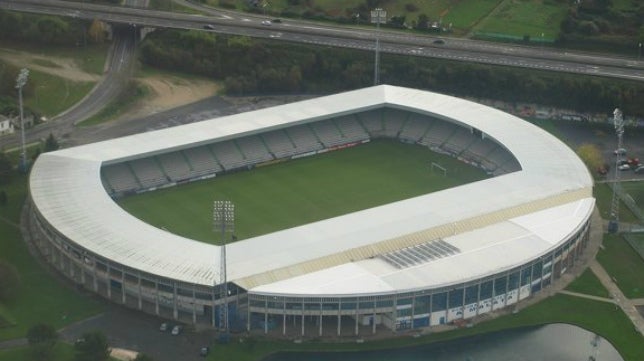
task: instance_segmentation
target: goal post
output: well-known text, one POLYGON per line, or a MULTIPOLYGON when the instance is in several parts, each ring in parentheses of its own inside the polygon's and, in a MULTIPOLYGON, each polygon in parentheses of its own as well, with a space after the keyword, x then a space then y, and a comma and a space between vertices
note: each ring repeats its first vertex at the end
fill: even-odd
POLYGON ((447 169, 439 164, 432 161, 430 167, 432 174, 442 174, 444 178, 445 177, 447 176, 447 169))

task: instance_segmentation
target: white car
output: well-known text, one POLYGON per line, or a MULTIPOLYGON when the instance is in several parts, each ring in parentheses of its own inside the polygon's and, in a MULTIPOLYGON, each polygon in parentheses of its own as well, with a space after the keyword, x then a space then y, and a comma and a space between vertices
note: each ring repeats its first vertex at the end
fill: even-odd
POLYGON ((267 26, 271 26, 271 21, 267 20, 264 20, 260 23, 263 25, 267 26))
POLYGON ((616 155, 626 155, 627 152, 626 149, 622 148, 621 148, 614 150, 613 154, 614 153, 616 155))
POLYGON ((175 336, 180 334, 182 329, 180 325, 176 325, 172 328, 171 335, 175 336))
POLYGON ((622 164, 618 166, 618 170, 622 171, 629 170, 631 169, 630 165, 626 163, 624 164, 622 164))

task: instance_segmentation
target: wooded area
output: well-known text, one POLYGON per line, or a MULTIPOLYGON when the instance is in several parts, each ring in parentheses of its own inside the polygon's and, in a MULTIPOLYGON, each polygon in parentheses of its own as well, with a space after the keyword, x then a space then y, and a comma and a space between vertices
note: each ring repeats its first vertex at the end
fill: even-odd
MULTIPOLYGON (((224 36, 198 31, 184 31, 167 29, 156 31, 148 35, 141 47, 141 59, 143 63, 162 69, 192 73, 217 79, 225 79, 226 92, 233 94, 281 93, 325 93, 370 86, 373 81, 373 53, 343 48, 330 48, 235 36, 224 36)), ((381 79, 383 83, 417 88, 463 96, 497 99, 512 102, 527 102, 583 111, 605 111, 620 107, 629 115, 644 116, 644 84, 639 82, 505 67, 438 60, 411 56, 383 54, 381 61, 381 79)))

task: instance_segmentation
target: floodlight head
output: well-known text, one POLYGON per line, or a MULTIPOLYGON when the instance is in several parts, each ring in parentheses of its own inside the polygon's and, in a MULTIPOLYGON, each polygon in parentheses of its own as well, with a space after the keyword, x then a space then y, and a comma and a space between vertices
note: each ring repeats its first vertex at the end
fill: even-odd
POLYGON ((22 68, 19 73, 16 80, 16 88, 22 88, 26 83, 28 78, 29 72, 30 71, 26 68, 22 68))
POLYGON ((622 112, 619 108, 616 108, 613 113, 614 117, 613 120, 614 126, 617 132, 619 133, 623 133, 624 125, 623 113, 622 112))
POLYGON ((213 227, 215 232, 234 232, 234 220, 235 216, 234 207, 235 209, 233 202, 217 200, 213 202, 213 227))

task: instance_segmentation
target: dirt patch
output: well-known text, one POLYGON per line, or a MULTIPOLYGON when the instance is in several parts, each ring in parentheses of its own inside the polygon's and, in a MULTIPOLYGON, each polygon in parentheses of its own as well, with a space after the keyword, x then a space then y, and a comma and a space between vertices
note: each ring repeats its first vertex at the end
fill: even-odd
POLYGON ((9 63, 18 67, 26 67, 30 69, 49 74, 74 81, 85 82, 96 82, 101 78, 97 75, 82 71, 72 58, 66 58, 46 56, 23 52, 4 48, 0 48, 0 58, 9 63))
POLYGON ((138 82, 145 85, 151 91, 142 100, 138 101, 136 106, 121 118, 137 118, 156 113, 200 100, 215 95, 221 89, 220 85, 213 81, 198 79, 187 79, 171 76, 150 76, 152 77, 137 78, 138 82))
POLYGON ((110 351, 110 356, 118 360, 126 361, 130 361, 134 360, 137 356, 138 352, 130 350, 123 349, 117 348, 112 348, 110 351))

